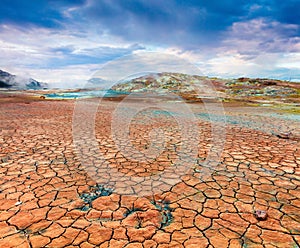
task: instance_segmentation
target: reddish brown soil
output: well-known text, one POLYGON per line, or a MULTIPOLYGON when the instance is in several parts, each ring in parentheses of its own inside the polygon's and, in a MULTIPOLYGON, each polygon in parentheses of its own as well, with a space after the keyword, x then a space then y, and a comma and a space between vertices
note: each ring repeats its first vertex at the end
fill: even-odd
MULTIPOLYGON (((211 140, 209 122, 197 118, 197 124, 200 128, 199 137, 190 137, 190 142, 199 141, 197 154, 198 162, 193 165, 186 175, 181 176, 179 182, 162 192, 149 196, 124 195, 114 192, 108 196, 101 196, 88 204, 83 201, 83 194, 92 195, 96 182, 86 170, 73 144, 72 125, 74 101, 51 101, 28 98, 23 96, 13 97, 1 97, 0 105, 0 247, 125 247, 129 248, 150 247, 218 247, 300 247, 300 159, 299 140, 281 139, 268 133, 236 125, 227 125, 226 140, 220 164, 203 175, 202 161, 206 158, 211 140), (267 220, 258 220, 254 214, 256 210, 267 211, 267 220)), ((132 124, 130 137, 137 149, 142 150, 149 145, 144 135, 152 128, 160 127, 169 131, 173 137, 166 146, 167 150, 152 162, 139 164, 120 155, 111 135, 111 126, 112 114, 119 101, 103 101, 97 113, 96 134, 99 145, 96 151, 86 151, 85 156, 97 156, 101 150, 102 155, 109 164, 134 180, 138 177, 142 179, 150 173, 162 173, 166 167, 171 166, 177 155, 173 144, 181 140, 175 121, 160 114, 157 122, 141 124, 143 116, 138 117, 132 124)), ((138 102, 130 102, 123 105, 130 110, 138 106, 138 102)), ((114 174, 108 172, 107 179, 114 181, 114 174)), ((252 114, 243 109, 235 114, 252 114)), ((132 182, 121 181, 125 188, 132 182)), ((197 110, 199 105, 195 104, 190 108, 197 110)))

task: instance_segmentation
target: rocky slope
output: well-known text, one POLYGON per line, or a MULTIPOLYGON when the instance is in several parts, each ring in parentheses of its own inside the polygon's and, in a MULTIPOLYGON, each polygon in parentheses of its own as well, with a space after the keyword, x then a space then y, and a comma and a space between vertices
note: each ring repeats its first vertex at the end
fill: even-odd
POLYGON ((31 78, 24 78, 13 75, 5 71, 1 70, 0 71, 0 88, 19 89, 40 89, 47 88, 47 85, 48 84, 39 82, 31 78))
POLYGON ((133 79, 129 81, 120 83, 113 86, 112 90, 123 92, 131 93, 154 92, 163 94, 168 93, 173 93, 182 97, 187 100, 200 101, 200 98, 212 98, 219 97, 221 92, 216 90, 214 86, 208 78, 195 75, 190 75, 178 73, 155 73, 143 76, 133 79))
POLYGON ((112 89, 116 91, 125 92, 134 92, 138 93, 145 92, 174 93, 179 95, 185 99, 194 100, 202 98, 235 99, 245 100, 262 99, 286 99, 298 102, 300 101, 300 83, 294 83, 286 81, 267 79, 262 79, 258 78, 254 79, 249 78, 227 79, 223 79, 203 77, 195 75, 190 75, 178 73, 157 73, 144 76, 122 83, 116 84, 112 89))

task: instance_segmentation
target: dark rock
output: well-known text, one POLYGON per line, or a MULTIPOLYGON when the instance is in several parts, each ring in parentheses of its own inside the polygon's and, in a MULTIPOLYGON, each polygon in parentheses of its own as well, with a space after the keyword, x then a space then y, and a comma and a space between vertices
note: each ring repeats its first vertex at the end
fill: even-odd
POLYGON ((249 78, 243 77, 239 78, 236 80, 239 82, 245 82, 249 81, 249 78))
POLYGON ((262 221, 267 219, 267 212, 263 210, 256 210, 254 214, 255 218, 258 220, 262 221))
POLYGON ((282 133, 276 134, 277 137, 284 139, 290 139, 292 133, 290 132, 286 132, 282 133))

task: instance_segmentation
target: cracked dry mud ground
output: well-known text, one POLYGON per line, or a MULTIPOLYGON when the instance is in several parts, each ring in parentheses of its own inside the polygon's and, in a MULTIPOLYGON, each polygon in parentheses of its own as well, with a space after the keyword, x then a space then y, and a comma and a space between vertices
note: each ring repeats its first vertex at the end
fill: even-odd
MULTIPOLYGON (((132 247, 191 247, 300 247, 300 162, 299 139, 281 139, 263 130, 252 129, 246 126, 229 124, 226 128, 226 141, 220 163, 205 179, 201 173, 201 161, 206 157, 210 142, 210 124, 201 118, 197 119, 201 132, 199 136, 198 161, 180 181, 164 192, 150 196, 140 197, 118 194, 106 185, 97 184, 85 171, 80 159, 74 149, 72 138, 72 127, 73 101, 43 101, 27 103, 1 103, 0 108, 0 247, 132 247), (252 212, 256 210, 266 210, 269 215, 266 221, 258 221, 252 212)), ((150 124, 138 118, 131 126, 132 140, 137 149, 143 149, 149 145, 144 134, 155 125, 165 126, 171 133, 164 152, 151 164, 129 161, 117 151, 110 133, 110 119, 117 102, 103 102, 103 107, 97 116, 96 133, 99 144, 99 149, 110 164, 125 174, 143 178, 148 173, 161 172, 176 159, 175 143, 179 140, 175 123, 170 116, 158 113, 159 121, 150 124)), ((262 118, 261 126, 270 125, 277 126, 276 119, 262 118)), ((282 121, 281 125, 293 125, 297 128, 298 124, 282 121)), ((86 151, 87 156, 94 156, 96 151, 86 151)), ((195 112, 202 110, 196 105, 192 107, 195 112)), ((108 181, 114 179, 114 175, 107 174, 108 181)), ((234 113, 242 116, 246 110, 234 113)), ((128 108, 134 108, 135 104, 128 103, 128 108)))

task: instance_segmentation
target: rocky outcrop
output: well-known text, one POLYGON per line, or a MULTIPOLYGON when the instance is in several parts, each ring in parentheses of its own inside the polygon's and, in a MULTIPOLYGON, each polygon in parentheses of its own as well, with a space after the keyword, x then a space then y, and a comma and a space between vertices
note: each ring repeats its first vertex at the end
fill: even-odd
POLYGON ((217 98, 220 96, 221 92, 216 89, 214 81, 206 77, 196 75, 192 75, 177 73, 164 72, 162 73, 154 73, 139 77, 131 80, 116 84, 112 88, 112 90, 119 92, 133 93, 152 92, 163 94, 173 93, 183 98, 183 99, 195 102, 200 102, 204 99, 211 98, 217 98))
POLYGON ((203 77, 195 75, 190 75, 178 73, 166 73, 156 73, 150 74, 117 84, 111 88, 116 91, 130 93, 134 92, 138 93, 145 92, 174 93, 182 97, 187 100, 193 100, 208 98, 213 98, 240 99, 249 100, 249 98, 263 98, 267 97, 272 98, 289 98, 298 99, 300 96, 300 84, 291 82, 271 79, 263 79, 257 78, 253 79, 245 77, 231 80, 225 79, 203 77))

